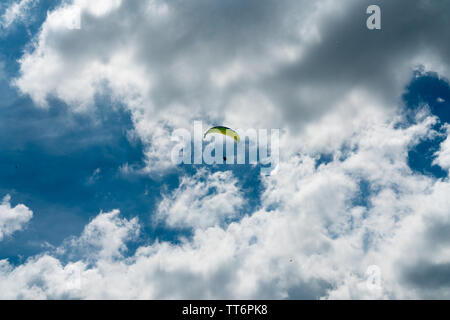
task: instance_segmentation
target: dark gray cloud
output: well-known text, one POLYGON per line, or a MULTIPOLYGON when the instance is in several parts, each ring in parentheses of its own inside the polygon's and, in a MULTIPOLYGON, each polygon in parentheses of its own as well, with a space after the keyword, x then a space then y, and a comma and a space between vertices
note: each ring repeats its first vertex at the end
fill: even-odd
POLYGON ((351 5, 340 7, 336 4, 336 12, 327 16, 321 27, 321 40, 319 44, 309 47, 299 63, 287 66, 266 83, 265 89, 272 93, 285 116, 285 120, 294 124, 319 116, 334 106, 334 102, 342 99, 342 95, 350 90, 361 89, 370 91, 373 97, 381 99, 388 108, 394 108, 401 103, 400 98, 405 85, 412 76, 413 68, 421 64, 429 65, 431 59, 439 59, 445 66, 449 63, 448 59, 450 47, 445 39, 450 35, 450 23, 445 14, 450 8, 450 3, 443 1, 438 2, 418 1, 352 1, 351 5), (378 4, 382 11, 382 31, 372 31, 365 28, 366 19, 365 10, 369 4, 378 4), (294 94, 303 88, 312 88, 311 92, 306 94, 305 99, 298 99, 294 94))
MULTIPOLYGON (((357 90, 370 92, 371 97, 389 108, 399 105, 402 90, 412 76, 412 69, 419 64, 447 67, 450 47, 445 39, 449 36, 450 24, 445 14, 450 6, 444 1, 430 3, 425 0, 403 1, 368 1, 318 2, 285 0, 281 1, 229 1, 223 2, 193 1, 188 4, 180 1, 169 2, 167 8, 163 1, 154 1, 152 6, 143 1, 127 1, 109 14, 100 17, 83 10, 82 29, 74 32, 62 32, 58 29, 46 28, 45 45, 65 61, 67 70, 50 76, 68 77, 88 68, 92 60, 108 64, 118 50, 130 49, 133 62, 152 83, 150 92, 141 92, 148 100, 146 108, 162 111, 172 104, 180 103, 195 115, 205 111, 212 117, 223 117, 235 97, 254 91, 262 93, 276 108, 281 120, 278 126, 297 125, 320 117, 344 100, 347 93, 357 90), (211 80, 211 72, 215 70, 228 70, 235 62, 243 64, 244 69, 237 79, 218 89, 211 80), (382 31, 371 31, 366 28, 366 8, 373 3, 380 5, 382 12, 382 31), (299 57, 290 62, 274 58, 274 49, 284 50, 286 46, 299 49, 299 57), (252 73, 257 73, 256 77, 248 77, 252 73)), ((63 90, 63 83, 53 81, 40 89, 55 94, 64 99, 66 94, 63 90)), ((18 85, 25 93, 36 94, 27 79, 28 67, 23 66, 23 76, 18 85)), ((256 118, 272 118, 274 111, 257 113, 257 107, 250 107, 256 118)), ((121 76, 117 74, 106 75, 106 80, 121 76)))
POLYGON ((405 269, 404 275, 407 285, 418 292, 420 296, 424 298, 445 299, 450 291, 450 263, 435 264, 431 264, 427 261, 421 261, 415 265, 405 269), (436 295, 436 293, 440 293, 440 295, 436 295), (446 290, 443 293, 442 290, 446 290))

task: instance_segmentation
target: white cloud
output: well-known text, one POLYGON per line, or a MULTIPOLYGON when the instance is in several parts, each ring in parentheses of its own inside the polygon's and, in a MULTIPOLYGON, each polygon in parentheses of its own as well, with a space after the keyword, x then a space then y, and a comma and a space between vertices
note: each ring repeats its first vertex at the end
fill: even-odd
POLYGON ((17 231, 23 230, 27 223, 29 222, 33 215, 33 212, 29 208, 22 204, 19 204, 12 208, 10 203, 11 197, 8 195, 3 198, 3 199, 0 205, 0 241, 6 237, 11 235, 17 231))
POLYGON ((91 260, 95 259, 107 260, 121 257, 123 252, 127 250, 125 243, 131 239, 136 238, 139 234, 140 230, 137 217, 130 220, 124 219, 119 219, 119 210, 115 210, 105 213, 101 213, 86 226, 80 237, 67 240, 63 246, 58 249, 58 253, 63 254, 84 256, 91 260))
POLYGON ((19 1, 14 1, 8 6, 3 14, 0 18, 0 26, 5 29, 9 28, 12 24, 18 21, 25 19, 27 16, 28 10, 37 3, 38 0, 21 0, 19 1))
POLYGON ((209 175, 207 171, 201 170, 195 176, 183 178, 179 187, 172 195, 164 197, 159 207, 155 217, 159 220, 164 220, 167 225, 171 227, 187 228, 205 228, 214 226, 236 217, 243 204, 244 200, 237 186, 237 180, 230 171, 226 172, 219 172, 209 175))

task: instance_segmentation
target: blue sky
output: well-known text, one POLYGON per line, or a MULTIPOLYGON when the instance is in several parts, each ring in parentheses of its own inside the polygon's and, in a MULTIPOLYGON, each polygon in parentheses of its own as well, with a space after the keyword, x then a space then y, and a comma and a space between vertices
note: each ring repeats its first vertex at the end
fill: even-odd
MULTIPOLYGON (((427 284, 434 270, 445 268, 446 230, 449 205, 445 197, 448 186, 447 142, 450 122, 450 91, 445 44, 435 34, 436 30, 450 31, 446 17, 438 17, 424 27, 404 29, 414 21, 427 21, 446 8, 430 4, 423 9, 418 0, 404 12, 401 3, 377 1, 386 13, 382 32, 372 33, 364 27, 365 2, 345 1, 345 9, 333 15, 332 7, 314 8, 307 1, 257 2, 215 4, 196 1, 184 6, 178 2, 116 1, 10 1, 0 5, 1 20, 14 3, 23 3, 25 10, 7 27, 0 27, 0 196, 11 196, 0 208, 0 285, 7 298, 143 298, 421 298, 450 297, 448 285, 427 284), (270 176, 262 175, 259 165, 170 165, 170 134, 175 128, 190 128, 194 120, 240 128, 280 128, 280 165, 270 176), (2 238, 1 209, 19 215, 23 205, 34 213, 31 219, 2 238), (68 279, 53 286, 46 269, 64 275, 70 267, 80 268, 85 286, 74 291, 66 287, 68 279), (366 289, 366 269, 375 264, 383 270, 384 288, 366 289), (81 30, 72 30, 63 26, 68 11, 81 7, 81 30), (33 291, 32 279, 21 273, 22 268, 50 283, 33 291), (422 255, 413 248, 431 248, 431 239, 442 239, 442 245, 422 255), (432 54, 422 51, 418 39, 426 43, 432 54), (117 293, 115 289, 127 287, 134 282, 134 288, 117 293), (395 20, 395 12, 403 12, 405 19, 395 20), (146 280, 136 285, 135 273, 146 280)), ((450 278, 446 270, 442 278, 450 278)))
MULTIPOLYGON (((450 122, 450 110, 449 106, 450 96, 450 92, 448 80, 444 78, 440 78, 438 74, 432 72, 423 74, 416 78, 409 84, 403 97, 406 107, 414 111, 425 106, 430 109, 430 112, 438 117, 440 123, 436 126, 438 130, 442 125, 450 122)), ((438 178, 446 177, 448 173, 443 170, 437 165, 433 165, 434 155, 445 137, 436 137, 436 138, 424 140, 409 151, 409 164, 412 169, 418 171, 419 173, 432 175, 438 178)))

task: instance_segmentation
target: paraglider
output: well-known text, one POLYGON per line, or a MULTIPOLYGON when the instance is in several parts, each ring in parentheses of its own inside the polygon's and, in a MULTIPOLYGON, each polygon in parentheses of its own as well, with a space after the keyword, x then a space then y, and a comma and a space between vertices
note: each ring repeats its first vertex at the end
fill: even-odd
POLYGON ((228 136, 232 138, 237 142, 240 142, 240 138, 236 131, 233 130, 227 127, 221 126, 216 126, 207 130, 205 134, 204 133, 204 137, 205 139, 207 135, 211 133, 219 133, 228 136))

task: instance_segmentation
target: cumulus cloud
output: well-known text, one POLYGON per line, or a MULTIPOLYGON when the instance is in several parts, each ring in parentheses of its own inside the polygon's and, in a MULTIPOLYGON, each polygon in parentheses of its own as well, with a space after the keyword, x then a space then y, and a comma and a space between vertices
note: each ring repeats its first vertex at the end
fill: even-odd
POLYGON ((219 172, 209 175, 206 170, 202 170, 191 177, 184 177, 178 189, 171 195, 164 197, 159 206, 156 216, 157 219, 164 220, 167 225, 171 227, 184 227, 202 228, 211 227, 236 217, 244 201, 240 192, 237 186, 237 179, 233 177, 232 172, 219 172))
POLYGON ((106 213, 101 213, 86 226, 80 237, 71 239, 65 242, 63 246, 58 249, 58 253, 63 254, 67 254, 70 256, 84 256, 89 260, 98 259, 102 259, 106 260, 121 257, 126 248, 125 243, 130 240, 136 238, 140 233, 138 219, 134 218, 130 220, 120 219, 118 210, 114 210, 106 213))
POLYGON ((29 208, 22 204, 19 204, 14 207, 12 207, 10 202, 11 198, 8 194, 3 199, 0 205, 0 241, 6 237, 12 235, 14 232, 22 230, 31 219, 33 215, 33 213, 29 208))
MULTIPOLYGON (((129 258, 123 255, 127 241, 137 236, 137 221, 120 218, 117 212, 102 214, 88 225, 82 235, 63 245, 60 252, 79 252, 66 264, 50 253, 32 258, 16 268, 4 260, 0 265, 0 294, 7 298, 309 298, 409 298, 450 297, 449 283, 435 278, 436 269, 443 278, 448 279, 448 242, 449 181, 414 174, 407 164, 408 150, 422 139, 435 135, 433 127, 439 121, 425 112, 419 113, 414 125, 407 125, 398 111, 399 99, 417 64, 448 76, 449 43, 442 41, 450 31, 447 15, 450 3, 425 1, 378 1, 383 11, 382 32, 365 29, 365 10, 372 1, 327 1, 169 1, 123 1, 93 2, 74 0, 50 12, 34 47, 21 58, 17 87, 44 108, 49 96, 58 97, 79 113, 94 107, 96 95, 107 93, 131 111, 135 133, 146 146, 147 173, 169 168, 170 133, 173 128, 189 127, 194 119, 215 122, 234 123, 233 127, 282 128, 280 160, 277 172, 262 178, 265 190, 261 198, 261 206, 245 217, 237 215, 243 199, 235 178, 230 172, 214 173, 203 171, 192 177, 184 177, 178 189, 164 197, 157 210, 157 218, 171 228, 191 228, 193 236, 176 244, 157 242, 139 247, 129 258), (70 30, 61 26, 65 12, 76 6, 81 10, 82 26, 81 30, 70 30), (66 289, 65 278, 76 265, 81 279, 78 290, 66 289), (380 286, 375 289, 367 283, 367 268, 376 265, 380 271, 380 286), (319 164, 317 157, 322 153, 330 154, 331 162, 319 164)), ((436 161, 445 169, 447 145, 444 141, 436 161)))

